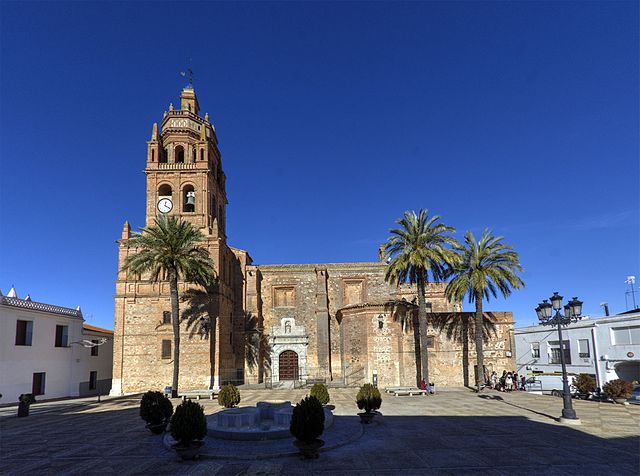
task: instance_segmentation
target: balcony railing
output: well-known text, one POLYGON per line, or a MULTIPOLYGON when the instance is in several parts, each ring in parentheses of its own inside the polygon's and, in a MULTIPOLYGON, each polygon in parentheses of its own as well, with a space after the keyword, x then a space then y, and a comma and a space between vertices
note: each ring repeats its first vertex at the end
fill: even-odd
POLYGON ((158 169, 171 170, 197 169, 197 164, 195 163, 158 163, 158 169))

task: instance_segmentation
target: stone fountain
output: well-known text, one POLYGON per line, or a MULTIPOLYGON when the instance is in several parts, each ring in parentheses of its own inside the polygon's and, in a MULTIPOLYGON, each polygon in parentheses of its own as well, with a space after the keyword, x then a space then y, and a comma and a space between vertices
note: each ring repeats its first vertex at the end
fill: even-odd
MULTIPOLYGON (((270 440, 291 437, 289 430, 293 409, 290 401, 262 401, 257 403, 255 407, 245 407, 226 409, 207 417, 208 433, 210 437, 233 440, 270 440)), ((325 429, 329 428, 333 422, 333 415, 330 409, 325 408, 325 429)))

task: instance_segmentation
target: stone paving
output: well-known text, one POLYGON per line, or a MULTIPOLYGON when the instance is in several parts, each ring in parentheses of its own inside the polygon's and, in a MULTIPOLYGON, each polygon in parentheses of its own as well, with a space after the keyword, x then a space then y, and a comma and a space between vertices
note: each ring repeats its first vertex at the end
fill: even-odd
MULTIPOLYGON (((479 395, 465 389, 440 391, 436 396, 394 397, 385 395, 381 411, 383 415, 376 423, 364 427, 361 436, 344 445, 322 453, 319 460, 304 461, 295 456, 248 460, 236 459, 204 459, 193 462, 179 462, 174 452, 163 447, 162 437, 151 435, 138 416, 138 397, 104 400, 99 404, 92 400, 35 404, 28 418, 15 418, 16 407, 0 408, 0 474, 107 474, 300 475, 304 474, 335 475, 488 474, 569 474, 640 475, 640 406, 578 401, 573 402, 582 426, 564 426, 553 419, 561 413, 562 399, 516 392, 510 394, 487 391, 479 395)), ((334 426, 347 421, 349 427, 356 417, 355 389, 332 389, 331 394, 335 417, 334 426)), ((244 390, 242 404, 252 405, 261 400, 285 399, 295 402, 306 393, 302 390, 274 391, 244 390)), ((221 409, 215 401, 201 400, 206 412, 211 413, 221 409)), ((240 458, 249 451, 245 448, 233 457, 240 458)))

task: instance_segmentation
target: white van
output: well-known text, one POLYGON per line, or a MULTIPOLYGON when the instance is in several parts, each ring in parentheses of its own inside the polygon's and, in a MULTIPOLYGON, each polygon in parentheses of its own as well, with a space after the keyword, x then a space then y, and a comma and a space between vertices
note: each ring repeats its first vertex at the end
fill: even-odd
MULTIPOLYGON (((528 392, 542 394, 550 394, 556 396, 561 397, 563 393, 563 383, 561 374, 538 374, 527 378, 525 385, 525 387, 528 392)), ((573 385, 574 375, 568 375, 568 379, 570 388, 570 392, 573 396, 577 393, 577 389, 573 385)))

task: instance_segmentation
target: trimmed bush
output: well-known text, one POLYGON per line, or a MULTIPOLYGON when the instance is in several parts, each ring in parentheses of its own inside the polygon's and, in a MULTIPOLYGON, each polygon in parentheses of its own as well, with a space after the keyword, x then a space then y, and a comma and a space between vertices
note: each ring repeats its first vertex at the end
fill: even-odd
POLYGON ((37 402, 36 401, 35 396, 31 393, 27 393, 25 394, 21 394, 19 397, 19 402, 28 405, 30 405, 37 402))
POLYGON ((149 424, 158 424, 168 422, 173 413, 173 406, 171 402, 162 392, 156 391, 147 391, 142 397, 140 404, 140 417, 149 424))
POLYGON ((626 399, 630 397, 633 391, 633 385, 629 382, 621 379, 617 379, 607 383, 603 385, 603 390, 608 397, 614 399, 626 399))
POLYGON ((330 397, 327 388, 324 384, 320 383, 315 383, 312 387, 310 391, 310 396, 315 396, 322 405, 326 405, 330 401, 330 397))
POLYGON ((222 386, 218 395, 218 403, 222 406, 226 408, 231 408, 239 404, 241 400, 240 393, 236 386, 232 384, 222 386))
POLYGON ((171 435, 176 441, 184 445, 187 445, 194 440, 200 440, 206 436, 207 432, 207 424, 202 405, 190 400, 187 400, 176 407, 175 413, 171 419, 171 435))
POLYGON ((594 378, 587 374, 582 373, 575 377, 573 382, 573 386, 575 386, 579 393, 584 394, 588 394, 595 391, 597 386, 594 378))
POLYGON ((356 402, 359 409, 363 410, 367 413, 371 413, 376 410, 380 408, 382 401, 381 395, 379 390, 371 384, 367 383, 367 384, 362 385, 356 397, 356 402))
POLYGON ((324 410, 319 400, 313 396, 308 396, 300 401, 293 410, 290 426, 290 432, 296 439, 306 443, 312 442, 316 439, 323 433, 325 417, 324 410))

